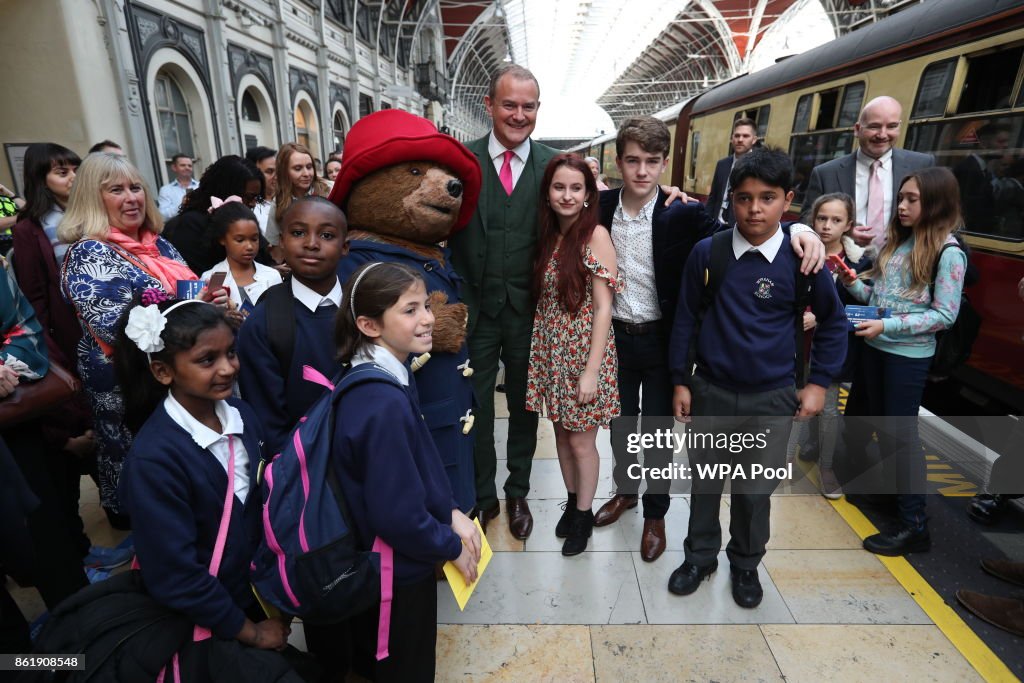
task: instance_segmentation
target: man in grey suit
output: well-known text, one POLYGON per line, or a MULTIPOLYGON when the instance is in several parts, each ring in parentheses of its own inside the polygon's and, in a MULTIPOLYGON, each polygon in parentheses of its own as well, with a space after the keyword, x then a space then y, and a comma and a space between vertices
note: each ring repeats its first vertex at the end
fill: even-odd
POLYGON ((913 171, 935 165, 934 155, 893 148, 900 135, 902 110, 900 103, 892 97, 881 96, 871 100, 864 107, 853 129, 859 143, 859 149, 850 154, 815 167, 811 173, 803 204, 804 211, 809 210, 816 198, 826 193, 843 192, 853 197, 856 210, 856 226, 853 232, 854 239, 862 245, 873 244, 879 247, 884 244, 886 227, 896 209, 898 188, 904 177, 913 171))

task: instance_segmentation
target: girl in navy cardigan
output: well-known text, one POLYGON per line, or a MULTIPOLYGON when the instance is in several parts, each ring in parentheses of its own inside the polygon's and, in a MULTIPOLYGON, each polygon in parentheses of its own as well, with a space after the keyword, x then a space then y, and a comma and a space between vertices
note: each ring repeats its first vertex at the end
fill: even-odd
MULTIPOLYGON (((394 549, 394 583, 388 657, 375 663, 369 677, 377 681, 434 681, 436 626, 436 586, 434 568, 437 563, 453 559, 468 584, 475 580, 481 541, 477 528, 458 508, 442 463, 422 414, 406 362, 411 354, 422 354, 431 350, 434 317, 429 308, 424 280, 420 274, 403 264, 374 262, 357 269, 346 285, 336 330, 340 361, 356 366, 372 362, 391 375, 395 382, 368 382, 356 385, 341 397, 337 405, 332 457, 359 537, 367 547, 378 536, 394 549)), ((355 642, 356 658, 376 645, 378 606, 356 617, 355 637, 368 634, 371 642, 355 642)))
POLYGON ((195 300, 175 301, 152 289, 144 291, 141 304, 131 307, 119 326, 117 353, 114 357, 125 396, 127 426, 136 434, 120 480, 119 497, 132 518, 136 550, 146 588, 155 600, 188 616, 219 639, 234 639, 258 649, 284 649, 290 628, 276 618, 263 620, 248 581, 249 565, 260 536, 260 498, 256 483, 262 436, 255 415, 245 403, 231 397, 238 370, 234 336, 221 308, 195 300), (219 567, 213 567, 223 513, 230 499, 231 508, 219 567), (228 500, 226 493, 230 484, 234 495, 228 500))

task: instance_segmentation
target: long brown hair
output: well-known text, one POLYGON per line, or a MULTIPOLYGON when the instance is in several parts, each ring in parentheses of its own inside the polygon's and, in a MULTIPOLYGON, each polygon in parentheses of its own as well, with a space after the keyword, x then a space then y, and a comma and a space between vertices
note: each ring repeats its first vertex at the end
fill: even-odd
POLYGON ((313 169, 313 177, 310 188, 309 193, 326 198, 330 192, 330 187, 329 183, 317 175, 314 157, 310 149, 299 143, 289 142, 282 145, 276 157, 277 179, 277 192, 275 196, 275 220, 280 223, 285 211, 292 203, 294 190, 288 170, 291 157, 295 154, 306 154, 314 164, 313 169))
POLYGON ((544 276, 547 264, 559 243, 560 232, 558 218, 548 201, 549 191, 554 176, 559 168, 566 166, 581 173, 583 177, 586 191, 586 203, 590 206, 584 206, 569 230, 562 238, 556 273, 556 289, 559 303, 566 311, 574 314, 579 311, 585 300, 589 273, 583 262, 584 248, 588 243, 598 223, 598 193, 595 180, 588 166, 575 154, 559 154, 552 158, 547 166, 541 183, 539 219, 538 252, 534 267, 534 291, 538 299, 544 288, 544 276))
MULTIPOLYGON (((860 279, 875 279, 881 276, 897 248, 913 235, 915 240, 909 259, 909 268, 911 276, 911 291, 921 292, 930 286, 936 260, 949 235, 957 230, 962 224, 959 187, 956 178, 950 170, 944 167, 932 167, 915 171, 902 180, 899 189, 901 193, 908 180, 916 180, 920 193, 920 216, 916 225, 906 228, 899 222, 898 211, 894 209, 892 218, 887 228, 886 241, 873 267, 863 273, 860 279)), ((892 201, 897 202, 898 194, 892 201)))

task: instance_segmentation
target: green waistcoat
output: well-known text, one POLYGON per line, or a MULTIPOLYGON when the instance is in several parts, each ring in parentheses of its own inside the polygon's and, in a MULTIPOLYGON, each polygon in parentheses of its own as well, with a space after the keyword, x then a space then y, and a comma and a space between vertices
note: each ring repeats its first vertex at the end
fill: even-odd
POLYGON ((531 141, 530 155, 510 197, 506 195, 487 152, 488 137, 484 137, 467 145, 477 156, 482 170, 482 187, 478 207, 468 227, 449 241, 454 269, 467 281, 462 296, 470 310, 470 332, 480 312, 495 318, 505 305, 509 305, 518 313, 532 317, 534 304, 531 289, 538 228, 537 217, 539 185, 548 161, 558 151, 531 141))

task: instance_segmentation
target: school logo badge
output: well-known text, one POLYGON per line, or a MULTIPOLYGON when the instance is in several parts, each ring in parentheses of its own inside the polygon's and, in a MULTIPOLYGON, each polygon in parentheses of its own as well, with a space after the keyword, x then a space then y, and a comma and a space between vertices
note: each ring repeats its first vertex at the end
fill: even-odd
POLYGON ((754 295, 759 298, 765 300, 770 299, 772 295, 772 289, 775 284, 770 278, 761 278, 756 281, 754 295))

